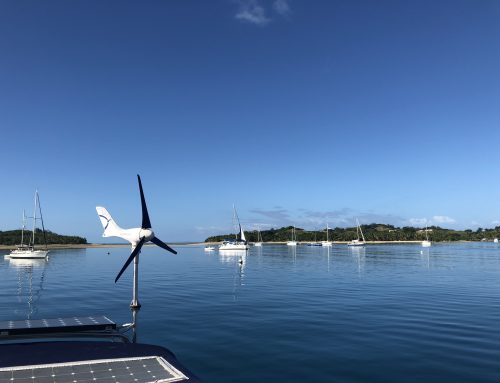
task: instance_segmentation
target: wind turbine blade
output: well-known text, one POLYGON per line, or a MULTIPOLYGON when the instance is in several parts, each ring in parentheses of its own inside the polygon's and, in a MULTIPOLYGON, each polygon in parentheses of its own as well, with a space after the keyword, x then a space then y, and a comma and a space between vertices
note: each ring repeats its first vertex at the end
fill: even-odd
POLYGON ((152 242, 158 246, 174 254, 177 254, 177 252, 169 246, 163 242, 159 239, 155 237, 154 236, 151 240, 151 242, 152 242))
POLYGON ((142 223, 141 227, 144 229, 150 229, 151 227, 151 223, 149 217, 146 203, 144 195, 140 176, 138 175, 137 174, 138 180, 141 200, 142 210, 142 223))
POLYGON ((145 238, 143 237, 136 246, 135 248, 120 271, 115 279, 115 283, 116 283, 132 261, 139 253, 144 243, 145 238))

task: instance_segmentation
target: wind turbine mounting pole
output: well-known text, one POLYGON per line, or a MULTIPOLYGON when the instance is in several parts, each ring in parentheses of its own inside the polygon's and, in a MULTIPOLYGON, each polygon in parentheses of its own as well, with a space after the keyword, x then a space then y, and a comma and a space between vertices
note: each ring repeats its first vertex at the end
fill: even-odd
MULTIPOLYGON (((134 259, 133 280, 133 296, 132 301, 129 307, 133 310, 138 310, 142 307, 138 300, 138 275, 139 259, 140 251, 134 259)), ((133 251, 135 247, 136 246, 131 250, 133 251)))

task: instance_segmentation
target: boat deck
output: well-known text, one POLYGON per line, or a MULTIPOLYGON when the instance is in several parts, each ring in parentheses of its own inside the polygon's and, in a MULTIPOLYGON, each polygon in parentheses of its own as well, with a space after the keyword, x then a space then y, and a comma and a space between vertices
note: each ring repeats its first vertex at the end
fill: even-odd
POLYGON ((0 345, 0 383, 133 383, 176 382, 189 381, 194 383, 199 381, 192 373, 179 363, 174 354, 167 349, 159 346, 137 343, 96 340, 73 340, 91 333, 98 338, 104 338, 113 334, 119 334, 116 323, 104 316, 90 316, 88 317, 79 317, 0 322, 0 340, 6 342, 0 345), (32 341, 41 337, 42 341, 32 341), (17 342, 18 338, 25 341, 17 342))

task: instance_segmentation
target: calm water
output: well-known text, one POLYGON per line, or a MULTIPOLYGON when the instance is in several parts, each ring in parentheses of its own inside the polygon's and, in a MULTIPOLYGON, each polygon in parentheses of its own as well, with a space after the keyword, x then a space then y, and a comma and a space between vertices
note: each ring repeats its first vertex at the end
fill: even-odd
MULTIPOLYGON (((141 256, 141 284, 140 299, 143 306, 139 318, 139 341, 168 346, 190 368, 206 382, 252 382, 276 379, 289 382, 500 382, 500 247, 490 243, 476 244, 436 245, 427 250, 415 245, 380 245, 359 249, 337 246, 332 249, 298 247, 295 251, 284 246, 267 246, 251 249, 241 267, 238 263, 239 257, 205 253, 202 248, 177 247, 180 255, 174 256, 153 247, 145 248, 141 256)), ((127 248, 52 251, 48 262, 35 261, 28 265, 0 258, 0 319, 15 319, 97 314, 106 314, 117 322, 130 322, 131 268, 115 286, 113 280, 129 253, 127 248)))

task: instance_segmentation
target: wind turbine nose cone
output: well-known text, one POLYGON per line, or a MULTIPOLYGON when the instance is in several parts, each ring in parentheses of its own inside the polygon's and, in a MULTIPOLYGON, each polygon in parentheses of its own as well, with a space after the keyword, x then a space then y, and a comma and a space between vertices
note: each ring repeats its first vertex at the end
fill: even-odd
POLYGON ((150 241, 153 237, 154 239, 154 233, 152 230, 148 229, 141 229, 140 231, 139 238, 144 238, 145 240, 146 241, 150 241))

